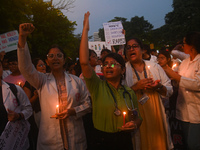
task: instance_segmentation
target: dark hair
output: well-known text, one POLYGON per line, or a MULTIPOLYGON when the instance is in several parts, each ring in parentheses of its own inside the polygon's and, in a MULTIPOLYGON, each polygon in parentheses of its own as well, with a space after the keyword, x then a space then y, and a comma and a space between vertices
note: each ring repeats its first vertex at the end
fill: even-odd
POLYGON ((120 65, 121 63, 121 66, 125 68, 125 62, 122 56, 116 53, 111 53, 113 52, 110 53, 103 58, 102 63, 104 63, 105 59, 108 57, 115 59, 120 65))
POLYGON ((101 56, 103 52, 107 52, 108 54, 112 52, 108 49, 106 48, 105 48, 101 50, 101 56))
MULTIPOLYGON (((102 63, 104 63, 105 59, 108 57, 115 59, 120 65, 121 63, 122 68, 125 68, 125 62, 122 56, 119 54, 111 52, 112 53, 110 53, 103 58, 102 63)), ((122 81, 125 77, 125 71, 124 74, 121 76, 120 83, 122 83, 122 81)))
POLYGON ((185 40, 186 44, 187 44, 194 47, 197 52, 200 53, 200 32, 192 32, 188 33, 185 37, 185 40))
MULTIPOLYGON (((89 49, 89 57, 93 54, 91 53, 93 53, 97 56, 96 52, 93 50, 89 49)), ((91 58, 89 58, 89 59, 90 59, 91 58)))
POLYGON ((167 60, 170 59, 167 64, 168 64, 169 67, 172 67, 172 63, 171 58, 169 51, 163 50, 159 51, 158 57, 160 54, 161 54, 165 56, 167 59, 167 60))
POLYGON ((150 54, 150 50, 151 52, 150 46, 146 44, 143 44, 143 50, 147 50, 147 54, 151 55, 150 54))
POLYGON ((38 58, 34 58, 32 61, 32 62, 35 67, 36 68, 39 61, 40 60, 44 61, 42 59, 38 58))
POLYGON ((139 45, 141 49, 145 49, 144 48, 143 44, 141 40, 135 37, 130 37, 132 38, 128 38, 126 41, 127 44, 130 40, 135 40, 139 45))
POLYGON ((12 55, 12 57, 11 55, 8 59, 8 64, 10 62, 14 62, 14 61, 18 62, 18 60, 17 56, 12 55))
POLYGON ((63 54, 65 59, 66 57, 64 50, 59 46, 60 45, 54 44, 52 45, 48 48, 46 55, 47 54, 48 54, 51 49, 54 48, 58 48, 63 54))

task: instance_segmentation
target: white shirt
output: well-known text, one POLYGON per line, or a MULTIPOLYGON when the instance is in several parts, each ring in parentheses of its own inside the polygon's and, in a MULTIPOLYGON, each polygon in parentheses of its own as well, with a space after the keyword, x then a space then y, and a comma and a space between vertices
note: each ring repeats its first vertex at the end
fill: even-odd
POLYGON ((186 122, 195 123, 200 123, 200 54, 198 54, 194 59, 193 61, 190 61, 190 58, 185 59, 181 64, 179 68, 179 74, 182 76, 180 80, 179 87, 179 92, 177 100, 176 117, 178 119, 186 122))
POLYGON ((178 59, 183 60, 189 57, 189 54, 187 54, 178 50, 172 50, 171 53, 172 56, 175 57, 180 58, 178 59))
POLYGON ((156 56, 152 55, 151 56, 150 61, 156 63, 158 63, 157 58, 156 56))

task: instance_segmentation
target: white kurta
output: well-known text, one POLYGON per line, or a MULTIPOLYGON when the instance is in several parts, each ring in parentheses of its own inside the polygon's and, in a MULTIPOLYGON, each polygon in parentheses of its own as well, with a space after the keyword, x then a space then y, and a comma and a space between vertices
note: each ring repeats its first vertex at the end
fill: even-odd
MULTIPOLYGON (((54 118, 49 118, 56 113, 56 105, 59 104, 58 92, 55 79, 52 74, 44 74, 37 71, 32 64, 30 55, 27 44, 24 49, 18 49, 18 60, 19 68, 21 72, 28 82, 37 89, 39 97, 41 108, 41 118, 39 131, 38 140, 37 150, 62 150, 64 149, 61 135, 60 128, 59 120, 54 118)), ((69 150, 84 150, 87 148, 84 128, 82 118, 83 115, 90 111, 91 107, 89 99, 87 90, 82 80, 76 76, 65 73, 65 80, 67 92, 67 102, 68 100, 67 108, 74 108, 76 112, 76 116, 71 116, 67 118, 68 140, 69 150)))

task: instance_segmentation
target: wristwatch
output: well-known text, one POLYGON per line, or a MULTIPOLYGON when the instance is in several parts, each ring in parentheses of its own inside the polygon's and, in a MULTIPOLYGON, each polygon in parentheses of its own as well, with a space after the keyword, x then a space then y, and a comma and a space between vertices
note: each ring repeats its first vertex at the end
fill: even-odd
POLYGON ((159 86, 156 90, 161 90, 164 86, 162 84, 160 88, 159 86))

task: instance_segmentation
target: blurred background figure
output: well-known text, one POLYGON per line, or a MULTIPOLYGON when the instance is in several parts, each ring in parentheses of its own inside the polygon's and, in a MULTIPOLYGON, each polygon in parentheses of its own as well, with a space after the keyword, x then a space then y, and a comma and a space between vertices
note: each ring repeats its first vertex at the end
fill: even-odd
POLYGON ((105 48, 101 50, 101 61, 107 54, 111 53, 111 50, 109 50, 105 48))
POLYGON ((157 57, 156 56, 151 54, 151 50, 149 45, 145 44, 143 46, 143 54, 142 58, 145 60, 146 60, 153 61, 151 62, 157 63, 157 57))
MULTIPOLYGON (((29 140, 30 146, 29 150, 36 150, 37 144, 37 140, 39 128, 40 121, 41 115, 41 109, 39 99, 39 97, 36 89, 32 86, 30 84, 27 80, 23 88, 29 99, 31 103, 33 110, 33 115, 29 118, 29 122, 31 125, 29 135, 29 140)), ((46 64, 39 58, 34 58, 32 62, 35 67, 37 71, 44 73, 46 73, 46 64)))
POLYGON ((9 57, 8 60, 9 68, 12 73, 6 77, 4 79, 5 82, 12 83, 20 86, 23 87, 26 81, 26 80, 21 73, 18 67, 18 60, 17 56, 13 56, 13 55, 9 57))
POLYGON ((200 32, 191 32, 186 35, 183 39, 183 49, 185 53, 190 55, 191 56, 185 59, 184 59, 179 67, 179 69, 178 73, 174 72, 170 67, 166 67, 164 68, 169 77, 178 82, 179 82, 179 86, 178 93, 176 109, 176 118, 181 121, 180 122, 182 129, 183 133, 184 141, 188 150, 195 150, 200 149, 200 100, 199 102, 200 96, 200 41, 200 32))
MULTIPOLYGON (((172 67, 172 63, 171 58, 169 51, 163 50, 161 51, 160 51, 157 58, 158 62, 158 63, 161 67, 165 67, 167 65, 170 67, 172 67)), ((165 108, 165 111, 169 111, 169 97, 165 98, 162 98, 161 96, 163 104, 165 108)))
POLYGON ((2 78, 3 79, 9 75, 11 74, 11 72, 9 68, 8 57, 8 55, 6 55, 5 51, 1 51, 0 54, 0 59, 2 62, 3 71, 2 78))
POLYGON ((66 69, 69 74, 77 75, 76 74, 75 67, 75 63, 72 61, 68 61, 67 65, 67 69, 66 69))

